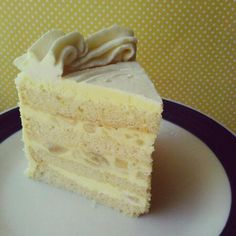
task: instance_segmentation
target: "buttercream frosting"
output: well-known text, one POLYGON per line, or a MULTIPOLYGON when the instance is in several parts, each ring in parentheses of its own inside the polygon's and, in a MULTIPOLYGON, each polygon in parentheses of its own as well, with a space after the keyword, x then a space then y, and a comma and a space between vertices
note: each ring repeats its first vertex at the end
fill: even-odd
POLYGON ((84 70, 73 73, 64 77, 67 79, 73 80, 79 83, 86 83, 114 89, 129 93, 140 95, 153 100, 159 103, 161 102, 161 98, 157 92, 153 84, 149 79, 143 68, 139 64, 139 63, 135 61, 123 63, 118 63, 101 67, 91 68, 93 69, 84 70))
POLYGON ((132 30, 116 25, 109 28, 101 30, 90 36, 86 40, 79 32, 73 32, 66 34, 62 31, 56 30, 52 30, 46 33, 31 46, 25 54, 17 58, 14 62, 15 66, 20 70, 33 77, 38 78, 65 78, 64 76, 73 72, 79 71, 84 69, 112 64, 120 62, 135 60, 136 52, 136 45, 137 41, 132 30))

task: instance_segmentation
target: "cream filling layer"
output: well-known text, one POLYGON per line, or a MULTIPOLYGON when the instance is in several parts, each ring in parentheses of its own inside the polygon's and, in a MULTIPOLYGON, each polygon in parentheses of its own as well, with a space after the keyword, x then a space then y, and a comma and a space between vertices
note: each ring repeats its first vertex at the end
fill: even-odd
POLYGON ((32 120, 37 121, 42 124, 46 124, 56 126, 58 130, 61 130, 61 138, 63 135, 63 130, 69 129, 73 129, 78 135, 78 137, 87 136, 91 136, 91 138, 96 137, 106 140, 108 139, 125 146, 137 146, 137 148, 146 150, 148 152, 153 152, 153 145, 157 134, 151 133, 143 132, 127 128, 120 128, 118 129, 110 127, 102 127, 85 121, 81 121, 77 120, 74 124, 70 124, 68 120, 62 117, 47 113, 37 110, 35 110, 28 106, 24 105, 25 106, 21 106, 21 113, 28 118, 32 118, 32 120), (141 142, 141 144, 138 143, 141 142))
MULTIPOLYGON (((109 166, 103 165, 98 167, 89 165, 84 161, 87 157, 86 158, 85 154, 80 151, 80 158, 75 158, 73 154, 73 149, 72 151, 65 153, 59 154, 55 154, 57 155, 56 159, 57 165, 60 164, 60 160, 69 161, 79 164, 91 169, 91 167, 95 171, 104 172, 120 178, 131 183, 131 184, 134 183, 139 186, 145 188, 147 188, 147 183, 148 185, 147 180, 139 179, 137 177, 137 172, 139 171, 143 173, 147 172, 147 166, 146 169, 145 169, 141 162, 139 167, 138 165, 134 168, 129 168, 124 174, 124 171, 120 170, 118 170, 118 168, 114 166, 112 162, 110 162, 109 166)), ((27 144, 40 152, 44 151, 48 153, 50 155, 52 155, 46 147, 40 143, 32 140, 29 141, 29 139, 24 139, 27 140, 27 144)), ((49 158, 47 160, 48 165, 49 164, 53 164, 53 159, 49 158)), ((111 158, 107 157, 107 160, 111 160, 114 161, 114 158, 110 157, 111 158)), ((149 170, 149 173, 147 173, 147 176, 151 175, 150 174, 150 166, 149 170)))
POLYGON ((68 172, 63 169, 49 164, 48 167, 67 178, 75 182, 79 185, 86 189, 93 191, 97 191, 98 193, 102 193, 111 197, 111 198, 118 199, 122 201, 128 202, 129 204, 136 205, 140 206, 141 205, 145 206, 147 200, 140 197, 132 193, 120 190, 119 189, 114 187, 109 184, 98 182, 94 180, 81 176, 79 176, 73 173, 68 172), (139 203, 137 203, 131 200, 132 196, 138 199, 139 199, 139 203), (131 196, 131 199, 128 197, 131 196))

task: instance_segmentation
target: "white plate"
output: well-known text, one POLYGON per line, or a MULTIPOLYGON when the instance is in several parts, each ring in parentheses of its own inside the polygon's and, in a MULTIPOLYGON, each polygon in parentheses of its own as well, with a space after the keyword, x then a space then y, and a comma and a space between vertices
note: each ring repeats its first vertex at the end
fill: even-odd
POLYGON ((23 144, 21 140, 21 130, 1 143, 0 148, 0 235, 9 236, 66 236, 90 235, 115 236, 119 235, 126 236, 152 235, 169 236, 215 236, 220 234, 227 220, 231 204, 231 195, 229 182, 225 171, 215 155, 202 141, 184 129, 174 124, 164 120, 162 124, 158 142, 158 149, 154 156, 155 160, 154 164, 152 208, 150 213, 138 218, 129 218, 107 207, 93 203, 78 194, 69 192, 26 178, 23 174, 27 164, 23 151, 23 144))

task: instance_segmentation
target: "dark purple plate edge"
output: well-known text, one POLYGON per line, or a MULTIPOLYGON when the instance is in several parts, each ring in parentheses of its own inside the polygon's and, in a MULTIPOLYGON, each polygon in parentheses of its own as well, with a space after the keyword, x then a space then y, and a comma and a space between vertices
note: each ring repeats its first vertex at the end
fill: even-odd
POLYGON ((22 128, 21 123, 19 109, 20 108, 16 107, 4 113, 0 114, 0 143, 10 136, 11 135, 22 128))
MULTIPOLYGON (((235 180, 236 182, 235 158, 232 156, 236 154, 236 139, 234 135, 222 126, 212 119, 208 117, 197 111, 183 105, 175 103, 175 102, 163 99, 164 103, 164 107, 163 118, 169 121, 182 127, 190 132, 196 136, 200 139, 215 153, 219 160, 222 164, 228 176, 230 182, 232 195, 232 203, 230 212, 228 220, 220 236, 231 236, 235 235, 236 230, 236 226, 234 225, 236 218, 236 204, 235 206, 236 189, 235 180)), ((19 108, 15 108, 0 115, 0 143, 13 134, 17 131, 21 129, 21 124, 20 117, 19 108)))
POLYGON ((183 105, 164 99, 164 107, 163 118, 169 121, 182 127, 190 132, 196 136, 206 144, 215 154, 223 166, 228 176, 231 188, 232 199, 232 203, 230 213, 226 224, 220 236, 236 236, 236 206, 235 202, 236 198, 236 163, 235 159, 236 149, 236 137, 229 131, 221 125, 209 117, 197 111, 183 105))

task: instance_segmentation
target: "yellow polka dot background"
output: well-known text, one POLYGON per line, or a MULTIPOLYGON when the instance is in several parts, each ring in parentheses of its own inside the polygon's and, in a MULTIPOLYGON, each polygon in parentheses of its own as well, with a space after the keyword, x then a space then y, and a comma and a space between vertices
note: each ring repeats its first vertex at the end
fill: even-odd
POLYGON ((18 71, 12 64, 13 59, 22 54, 37 39, 44 33, 51 29, 61 29, 67 32, 77 30, 86 36, 102 28, 107 27, 115 23, 132 28, 138 40, 138 52, 137 59, 144 67, 155 84, 162 97, 172 99, 188 105, 209 115, 230 129, 236 132, 236 93, 235 66, 234 62, 235 56, 235 31, 236 27, 235 16, 235 0, 159 0, 155 1, 147 0, 133 1, 129 0, 109 1, 100 0, 89 1, 17 0, 0 0, 0 111, 4 110, 17 104, 17 96, 14 81, 18 71))

